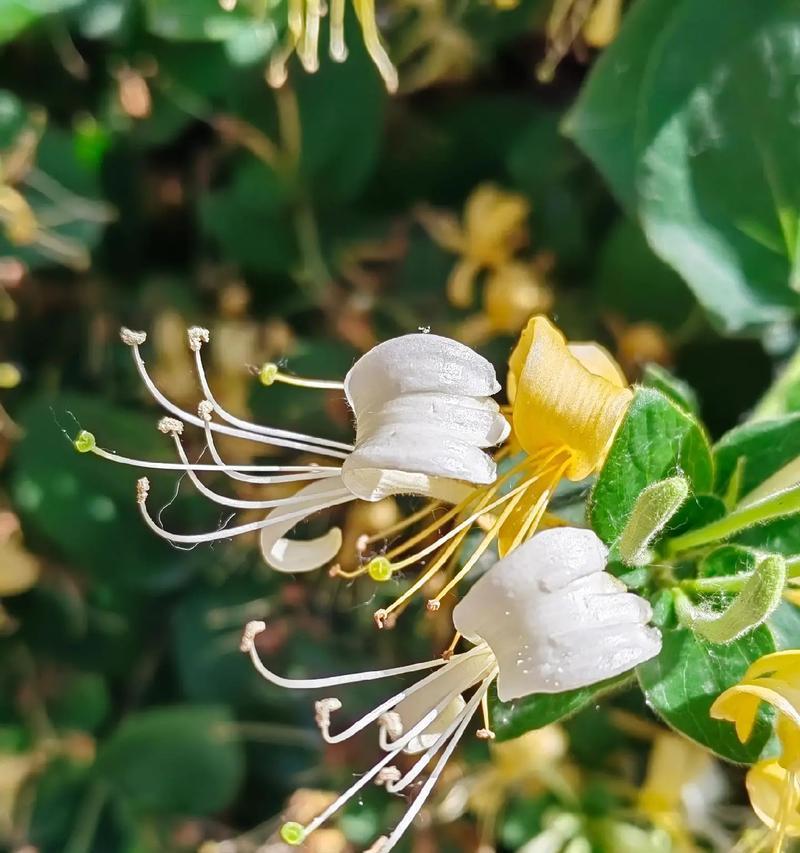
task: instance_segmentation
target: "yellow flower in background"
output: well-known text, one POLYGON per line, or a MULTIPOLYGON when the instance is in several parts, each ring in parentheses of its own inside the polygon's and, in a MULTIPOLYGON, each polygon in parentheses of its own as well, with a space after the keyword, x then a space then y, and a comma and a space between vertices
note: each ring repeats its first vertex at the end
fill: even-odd
POLYGON ((750 666, 741 681, 721 694, 711 707, 710 713, 713 718, 734 722, 738 739, 743 742, 750 739, 762 701, 777 711, 776 731, 781 745, 781 754, 777 757, 758 762, 748 771, 746 782, 751 803, 756 814, 774 834, 774 851, 780 851, 787 837, 800 837, 800 651, 792 650, 765 655, 750 666))
MULTIPOLYGON (((319 69, 319 40, 321 19, 330 11, 329 54, 335 62, 344 62, 348 55, 344 34, 345 0, 332 0, 329 6, 320 0, 288 0, 288 35, 284 45, 274 52, 267 70, 267 82, 276 88, 283 85, 287 78, 287 62, 293 53, 297 55, 305 70, 311 74, 319 69)), ((364 44, 369 55, 379 72, 389 92, 397 92, 399 76, 382 42, 377 25, 374 0, 353 0, 353 6, 360 25, 364 44)))
POLYGON ((547 48, 545 57, 537 69, 537 75, 541 82, 551 82, 558 65, 576 43, 595 48, 604 48, 613 41, 619 29, 622 11, 622 0, 555 0, 546 24, 547 48))
POLYGON ((434 241, 443 248, 462 257, 451 272, 447 287, 448 298, 455 307, 468 308, 473 301, 476 278, 480 272, 494 273, 511 263, 517 251, 528 242, 527 223, 530 207, 526 197, 505 191, 493 184, 482 184, 474 190, 467 200, 462 223, 450 213, 423 208, 420 212, 420 220, 434 241))
POLYGON ((567 344, 565 337, 546 317, 538 316, 530 320, 510 358, 507 391, 512 407, 514 435, 522 448, 532 457, 548 450, 568 456, 565 476, 572 480, 580 480, 599 470, 632 398, 632 393, 619 367, 605 349, 594 343, 567 344))

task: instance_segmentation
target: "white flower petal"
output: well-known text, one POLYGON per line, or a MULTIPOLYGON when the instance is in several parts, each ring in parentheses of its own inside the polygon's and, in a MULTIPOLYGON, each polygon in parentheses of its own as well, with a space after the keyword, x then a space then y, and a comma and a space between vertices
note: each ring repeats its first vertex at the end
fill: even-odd
POLYGON ((449 338, 430 334, 411 334, 391 339, 375 347, 359 359, 346 376, 344 386, 346 396, 357 417, 365 410, 374 410, 386 401, 403 394, 426 392, 441 392, 473 397, 488 397, 501 390, 493 367, 487 360, 465 345, 449 338))
POLYGON ((358 435, 359 443, 369 439, 372 434, 384 427, 403 424, 435 426, 448 433, 454 438, 479 447, 491 447, 507 439, 511 428, 509 422, 500 413, 498 404, 491 398, 475 398, 443 393, 427 392, 404 395, 385 402, 379 409, 361 411, 358 421, 358 435))
MULTIPOLYGON (((285 534, 308 516, 330 505, 330 499, 320 498, 321 493, 329 493, 335 490, 337 485, 344 485, 339 478, 327 478, 320 481, 313 482, 299 490, 296 494, 308 498, 299 501, 291 507, 293 512, 308 509, 305 516, 292 518, 262 528, 260 534, 260 544, 263 557, 270 566, 279 571, 289 573, 297 573, 309 571, 321 567, 333 559, 341 549, 342 537, 340 529, 336 527, 330 529, 322 536, 308 540, 293 540, 285 538, 285 534)), ((287 514, 285 508, 277 507, 267 515, 266 519, 287 514)))
POLYGON ((428 494, 418 488, 424 484, 423 479, 388 476, 397 472, 466 481, 475 484, 490 484, 496 478, 496 466, 493 460, 478 447, 457 439, 433 425, 400 424, 378 428, 349 455, 342 465, 342 479, 353 494, 364 500, 378 500, 389 495, 405 493, 428 494))
POLYGON ((540 533, 492 567, 455 608, 453 618, 456 629, 473 641, 486 640, 496 657, 499 665, 498 692, 503 701, 534 693, 554 693, 592 684, 623 672, 654 656, 660 649, 660 633, 646 624, 653 615, 649 603, 626 590, 621 582, 603 571, 606 549, 592 531, 569 528, 558 528, 540 533))

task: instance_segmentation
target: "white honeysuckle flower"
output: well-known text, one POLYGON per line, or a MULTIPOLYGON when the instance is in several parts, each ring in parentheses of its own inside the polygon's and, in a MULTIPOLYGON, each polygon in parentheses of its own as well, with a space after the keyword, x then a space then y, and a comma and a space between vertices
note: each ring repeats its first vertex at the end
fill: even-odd
POLYGON ((491 567, 454 609, 454 628, 474 646, 468 651, 403 667, 318 679, 286 679, 267 669, 256 650, 255 639, 265 626, 252 621, 245 630, 241 645, 263 677, 278 686, 295 689, 322 689, 434 669, 422 679, 387 699, 341 732, 331 734, 331 715, 344 706, 339 698, 326 698, 316 703, 317 722, 327 743, 340 743, 376 722, 383 757, 308 825, 284 824, 282 840, 298 846, 372 780, 394 793, 403 792, 436 758, 436 762, 400 822, 388 836, 381 837, 370 850, 389 853, 419 813, 479 705, 483 709, 484 725, 477 733, 482 738, 494 738, 488 719, 487 691, 495 679, 501 702, 539 693, 555 693, 587 686, 620 675, 658 654, 661 647, 661 632, 647 624, 653 614, 648 602, 627 591, 623 583, 605 572, 606 548, 591 530, 564 527, 541 532, 491 567), (394 764, 401 753, 419 756, 405 773, 394 764))
POLYGON ((195 414, 179 408, 160 391, 148 373, 140 349, 146 340, 146 333, 121 329, 121 340, 130 347, 142 381, 155 400, 169 414, 158 423, 159 430, 173 437, 179 463, 152 463, 121 456, 98 447, 92 434, 82 431, 74 442, 77 449, 120 463, 151 469, 183 471, 202 495, 220 505, 236 510, 270 510, 262 520, 200 534, 172 534, 155 521, 146 507, 150 483, 143 477, 137 485, 137 498, 143 518, 155 533, 175 544, 190 545, 227 539, 258 530, 263 558, 274 568, 288 573, 314 570, 334 559, 342 544, 341 531, 335 527, 315 539, 297 541, 286 537, 293 527, 313 513, 358 499, 372 501, 400 493, 421 496, 456 504, 475 487, 493 483, 497 468, 487 449, 505 440, 511 428, 491 396, 501 390, 491 363, 468 347, 445 337, 424 333, 411 334, 385 341, 361 357, 349 371, 343 383, 300 379, 282 374, 274 365, 265 365, 260 374, 265 385, 278 381, 315 388, 342 389, 357 420, 355 445, 248 422, 227 412, 215 399, 206 377, 200 350, 211 339, 208 330, 195 327, 188 329, 188 344, 193 353, 202 396, 195 414), (214 439, 218 434, 329 458, 335 465, 231 465, 224 461, 214 439), (260 501, 236 499, 212 490, 197 476, 204 472, 222 473, 232 480, 258 485, 307 482, 291 497, 260 501), (181 438, 187 425, 201 429, 211 461, 203 464, 189 462, 181 438))

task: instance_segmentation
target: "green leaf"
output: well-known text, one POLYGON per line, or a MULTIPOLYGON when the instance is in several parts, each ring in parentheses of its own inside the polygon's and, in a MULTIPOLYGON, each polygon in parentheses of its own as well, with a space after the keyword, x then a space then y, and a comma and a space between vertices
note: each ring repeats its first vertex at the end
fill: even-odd
POLYGON ((224 41, 235 36, 249 27, 253 27, 258 23, 250 8, 251 4, 246 2, 239 3, 230 11, 224 10, 217 0, 145 0, 145 20, 147 28, 153 34, 165 39, 177 41, 224 41))
POLYGON ((725 330, 741 330, 792 316, 800 306, 797 293, 800 195, 795 153, 795 129, 791 121, 800 74, 792 47, 800 32, 795 0, 756 5, 745 0, 680 0, 644 0, 633 7, 614 43, 603 53, 566 124, 567 133, 584 149, 643 227, 652 249, 683 276, 712 319, 725 330))
POLYGON ((225 710, 211 707, 178 706, 161 709, 152 709, 128 716, 104 745, 97 758, 97 771, 136 811, 161 814, 209 815, 223 809, 236 795, 243 778, 244 758, 241 744, 231 731, 232 721, 225 710))
POLYGON ((682 627, 662 630, 663 647, 658 657, 639 666, 636 672, 649 705, 671 727, 725 759, 739 763, 751 763, 756 761, 770 737, 771 728, 765 717, 759 718, 751 738, 744 744, 740 743, 731 723, 711 719, 709 713, 710 707, 718 695, 741 679, 750 664, 760 657, 776 650, 775 642, 768 628, 762 625, 752 632, 726 645, 710 644, 682 627))
POLYGON ((800 412, 800 347, 782 368, 777 378, 759 402, 750 419, 752 420, 777 417, 792 412, 800 412))
POLYGON ((491 726, 499 742, 519 737, 529 731, 540 728, 571 716, 609 692, 623 686, 629 679, 629 674, 621 676, 581 688, 556 694, 535 694, 505 703, 499 701, 494 686, 490 691, 489 697, 491 726))
POLYGON ((615 542, 621 534, 641 492, 647 486, 678 474, 687 478, 693 492, 701 493, 712 488, 713 464, 707 438, 701 426, 694 418, 655 389, 639 388, 618 431, 590 497, 589 514, 593 529, 608 544, 615 542))
POLYGON ((716 466, 715 491, 719 494, 724 494, 730 479, 733 475, 740 458, 744 460, 739 498, 743 497, 789 462, 800 455, 800 413, 778 418, 745 423, 724 435, 714 447, 714 455, 716 466))
POLYGON ((748 548, 738 545, 725 544, 716 548, 702 558, 698 565, 698 577, 724 577, 753 571, 758 561, 758 553, 748 548))
POLYGON ((695 416, 699 415, 699 404, 695 392, 688 383, 674 375, 658 364, 650 363, 645 366, 641 381, 643 386, 654 388, 662 393, 680 407, 695 416))
POLYGON ((80 4, 84 0, 0 0, 0 44, 10 41, 30 26, 42 18, 80 4))

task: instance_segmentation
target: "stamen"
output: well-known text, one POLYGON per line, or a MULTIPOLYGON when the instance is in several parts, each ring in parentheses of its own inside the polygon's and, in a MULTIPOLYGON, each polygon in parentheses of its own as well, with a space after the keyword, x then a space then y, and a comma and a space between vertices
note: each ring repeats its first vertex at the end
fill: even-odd
POLYGON ((392 94, 398 90, 398 74, 382 44, 376 21, 374 0, 354 0, 354 7, 361 26, 364 41, 367 51, 377 68, 386 85, 387 90, 392 94))
POLYGON ((345 0, 331 0, 330 30, 329 53, 332 59, 337 62, 344 62, 348 55, 344 34, 345 4, 345 0))
POLYGON ((492 730, 490 722, 488 702, 488 692, 485 691, 481 699, 481 708, 484 725, 484 727, 476 732, 476 736, 480 739, 487 740, 495 740, 496 736, 495 732, 492 730))
POLYGON ((262 385, 268 387, 277 382, 294 386, 316 389, 344 390, 344 383, 337 380, 324 380, 304 378, 281 372, 275 363, 268 362, 261 366, 258 374, 258 378, 262 385))
POLYGON ((489 685, 496 675, 496 669, 483 683, 476 694, 470 700, 462 714, 462 718, 430 775, 417 794, 412 804, 400 822, 380 849, 380 853, 389 853, 406 831, 423 807, 455 749, 460 741, 483 692, 487 690, 489 685))
POLYGON ((76 450, 80 453, 94 452, 96 449, 96 442, 95 437, 91 432, 84 430, 80 430, 74 439, 73 444, 76 450))
POLYGON ((403 530, 421 520, 441 506, 443 504, 438 500, 434 500, 429 502, 418 511, 404 518, 375 534, 369 536, 363 537, 363 548, 360 540, 359 545, 360 550, 365 550, 367 546, 377 541, 381 541, 386 539, 390 536, 403 530))
MULTIPOLYGON (((377 775, 375 779, 375 784, 379 786, 382 785, 386 785, 398 781, 402 775, 400 769, 392 765, 389 765, 381 770, 377 775)), ((382 836, 382 840, 386 840, 386 836, 382 836)))
POLYGON ((255 647, 255 637, 266 629, 265 623, 260 621, 251 621, 246 626, 240 646, 241 650, 249 655, 257 671, 267 680, 280 687, 292 689, 318 689, 386 678, 430 669, 442 666, 445 662, 438 658, 401 667, 374 671, 367 671, 326 678, 304 679, 291 679, 282 677, 274 673, 265 666, 255 647))
POLYGON ((316 72, 319 68, 318 45, 321 11, 320 0, 306 0, 305 7, 305 19, 304 36, 298 51, 298 56, 305 70, 310 73, 316 72))
POLYGON ((262 444, 285 447, 345 459, 348 453, 298 441, 288 440, 272 436, 267 437, 253 432, 206 421, 181 409, 164 396, 154 383, 147 371, 139 349, 138 338, 125 333, 130 330, 122 330, 121 339, 130 346, 139 375, 148 391, 161 406, 173 415, 190 424, 201 427, 207 426, 210 430, 236 438, 239 438, 262 444))
POLYGON ((298 846, 302 844, 307 834, 302 825, 293 821, 288 821, 283 824, 280 829, 280 837, 288 846, 298 846))
MULTIPOLYGON (((222 419, 236 427, 261 435, 291 439, 338 449, 350 452, 354 449, 352 445, 336 441, 306 435, 298 432, 250 423, 233 415, 223 408, 216 400, 212 392, 205 373, 200 350, 203 342, 209 342, 209 334, 207 330, 194 327, 188 330, 189 344, 194 354, 196 369, 203 393, 212 410, 216 412, 222 419)), ((211 413, 206 405, 203 412, 199 411, 200 417, 209 421, 211 413)))
MULTIPOLYGON (((203 484, 195 472, 191 469, 178 433, 172 432, 178 456, 186 467, 189 478, 201 494, 217 504, 236 509, 268 509, 280 506, 289 506, 299 503, 308 502, 308 496, 295 494, 291 497, 258 501, 230 498, 215 492, 203 484)), ((314 497, 324 505, 325 499, 341 497, 347 490, 340 487, 327 492, 322 492, 314 497)), ((160 426, 161 432, 166 431, 160 426)), ((168 421, 173 419, 163 419, 168 421)))
POLYGON ((371 559, 366 566, 366 571, 369 575, 371 579, 377 582, 385 582, 391 579, 393 572, 393 568, 391 562, 385 557, 379 556, 371 559))
POLYGON ((276 516, 270 516, 263 520, 228 528, 224 527, 211 533, 189 535, 175 534, 169 532, 156 523, 147 510, 146 501, 149 489, 149 481, 145 477, 137 482, 137 499, 142 517, 150 529, 162 538, 175 544, 199 544, 230 539, 236 536, 258 531, 266 527, 296 518, 304 518, 321 509, 326 509, 349 502, 354 499, 350 493, 345 491, 340 499, 330 499, 317 506, 307 506, 302 509, 276 516))
POLYGON ((295 44, 302 38, 303 30, 303 0, 289 0, 288 9, 288 26, 292 43, 295 44))
POLYGON ((441 656, 443 660, 449 661, 448 660, 452 659, 456 647, 462 636, 460 632, 456 631, 452 641, 446 650, 442 652, 441 656))

